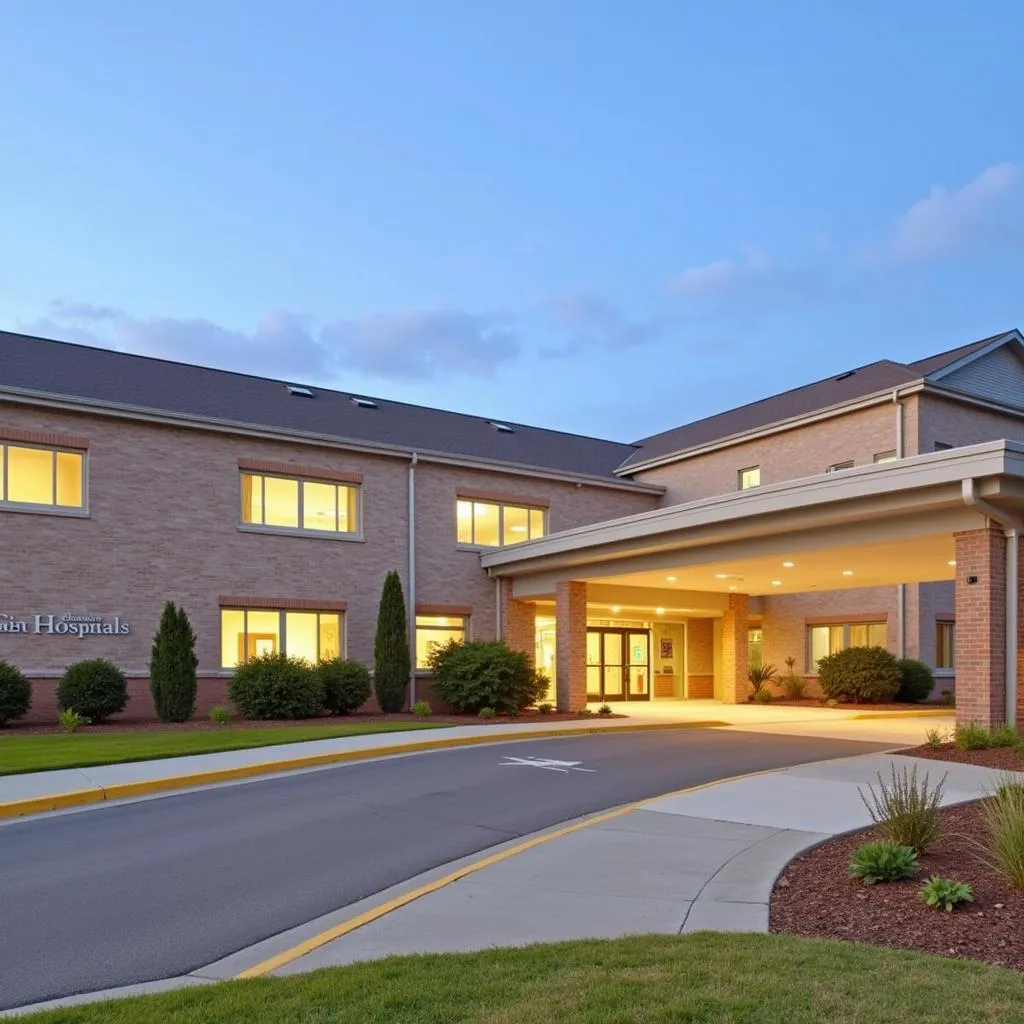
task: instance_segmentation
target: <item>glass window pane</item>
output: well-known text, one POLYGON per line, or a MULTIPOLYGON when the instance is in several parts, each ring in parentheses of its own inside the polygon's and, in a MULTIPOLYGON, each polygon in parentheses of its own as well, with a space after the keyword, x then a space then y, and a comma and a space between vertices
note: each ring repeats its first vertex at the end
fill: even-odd
POLYGON ((748 629, 748 665, 751 667, 758 667, 762 665, 763 661, 763 633, 762 629, 748 629))
POLYGON ((458 500, 456 509, 457 523, 457 543, 469 545, 473 544, 473 505, 471 501, 458 500))
POLYGON ((530 538, 535 539, 545 536, 545 514, 543 510, 533 508, 530 512, 530 538))
POLYGON ((503 511, 503 545, 510 545, 529 540, 529 513, 527 509, 519 507, 505 505, 503 511))
POLYGON ((895 450, 891 450, 883 453, 878 453, 874 455, 874 463, 879 464, 896 461, 897 457, 897 454, 895 450))
POLYGON ((319 618, 319 659, 324 662, 340 657, 341 649, 341 632, 340 615, 335 613, 320 613, 319 618))
POLYGON ((4 490, 5 473, 4 473, 6 453, 5 446, 0 445, 0 500, 5 500, 6 496, 4 490))
POLYGON ((337 532, 337 485, 333 484, 305 481, 303 485, 303 527, 308 530, 315 530, 337 532))
POLYGON ((286 612, 285 653, 291 657, 300 658, 315 665, 318 659, 318 615, 314 612, 286 612))
POLYGON ((937 624, 936 637, 936 668, 949 669, 955 666, 954 634, 954 624, 950 622, 941 622, 937 624))
POLYGON ((761 477, 760 467, 751 467, 740 471, 740 489, 747 489, 759 486, 761 477))
POLYGON ((499 505, 493 504, 476 502, 473 506, 474 528, 474 544, 485 546, 500 546, 499 523, 499 505))
POLYGON ((241 477, 241 522, 263 524, 263 477, 244 473, 241 477))
POLYGON ((251 657, 271 653, 276 653, 281 650, 280 639, 280 613, 276 611, 253 610, 247 612, 247 627, 245 653, 246 657, 251 657))
POLYGON ((298 519, 298 481, 273 477, 264 477, 265 525, 297 528, 299 524, 298 519))
POLYGON ((832 653, 831 646, 831 628, 827 626, 814 626, 809 629, 810 637, 810 658, 812 671, 817 672, 817 664, 820 659, 832 653))
POLYGON ((453 641, 460 643, 465 641, 466 621, 463 617, 453 616, 429 616, 417 615, 416 620, 416 641, 415 664, 418 669, 428 668, 430 656, 433 651, 453 641))
POLYGON ((83 456, 75 453, 63 452, 56 452, 56 503, 61 506, 68 507, 83 507, 83 456))
POLYGON ((338 514, 339 518, 338 531, 345 533, 358 533, 359 528, 358 519, 358 488, 343 485, 338 487, 338 514))
POLYGON ((244 660, 245 652, 244 632, 245 614, 243 610, 223 609, 221 613, 221 665, 226 668, 233 668, 244 660))
POLYGON ((867 632, 867 645, 885 647, 887 644, 887 627, 886 623, 873 623, 868 625, 867 632))
POLYGON ((49 450, 25 448, 10 446, 8 450, 8 500, 12 502, 50 505, 54 504, 53 483, 53 452, 49 450))
POLYGON ((865 624, 851 624, 850 629, 850 647, 863 647, 868 646, 868 626, 865 624))

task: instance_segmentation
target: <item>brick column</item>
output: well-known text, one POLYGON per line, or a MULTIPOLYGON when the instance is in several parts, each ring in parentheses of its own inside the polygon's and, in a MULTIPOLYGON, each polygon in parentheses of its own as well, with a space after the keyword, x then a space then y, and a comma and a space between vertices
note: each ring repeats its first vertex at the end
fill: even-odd
POLYGON ((517 599, 513 595, 513 580, 504 578, 499 581, 501 588, 501 637, 510 647, 528 655, 531 665, 535 665, 536 647, 536 630, 535 626, 536 608, 533 602, 517 599))
POLYGON ((1001 528, 988 528, 954 533, 956 556, 956 711, 958 724, 977 722, 990 728, 1005 720, 1005 687, 1006 539, 1001 528))
POLYGON ((746 703, 750 691, 748 676, 748 599, 746 594, 728 594, 728 606, 722 618, 722 701, 727 704, 746 703))
POLYGON ((558 710, 575 711, 586 707, 586 641, 587 587, 584 581, 564 581, 556 584, 556 701, 558 710))

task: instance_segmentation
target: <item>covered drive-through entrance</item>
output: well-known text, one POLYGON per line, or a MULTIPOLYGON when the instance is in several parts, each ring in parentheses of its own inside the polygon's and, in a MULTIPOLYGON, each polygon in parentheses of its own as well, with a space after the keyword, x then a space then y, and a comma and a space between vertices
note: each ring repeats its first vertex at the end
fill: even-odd
POLYGON ((854 607, 885 587, 947 580, 957 635, 956 689, 958 720, 993 724, 1018 718, 1024 638, 1021 634, 1019 533, 1024 527, 1024 444, 1001 441, 777 484, 567 531, 482 555, 482 564, 498 579, 502 634, 513 646, 534 653, 538 615, 553 623, 553 668, 559 707, 577 710, 590 699, 658 699, 659 675, 664 695, 746 701, 752 636, 757 636, 758 654, 779 664, 792 658, 797 670, 813 676, 816 658, 839 644, 884 642, 899 653, 905 631, 906 604, 888 609, 865 607, 834 620, 812 614, 814 607, 854 607), (802 608, 798 630, 781 612, 788 607, 802 608), (665 682, 675 672, 682 676, 671 690, 665 682))

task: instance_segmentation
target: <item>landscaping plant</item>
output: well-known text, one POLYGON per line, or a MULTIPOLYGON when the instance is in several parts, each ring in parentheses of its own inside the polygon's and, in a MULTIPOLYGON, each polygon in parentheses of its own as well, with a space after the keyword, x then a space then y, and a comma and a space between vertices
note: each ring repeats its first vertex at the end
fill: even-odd
POLYGON ((553 713, 554 709, 554 705, 548 701, 543 703, 539 704, 537 710, 542 715, 549 715, 553 713))
POLYGON ((893 700, 899 690, 901 675, 897 659, 885 647, 850 647, 820 659, 818 665, 819 684, 824 698, 843 699, 858 703, 885 703, 893 700))
POLYGON ((910 770, 905 767, 897 772, 896 765, 891 764, 891 785, 883 780, 881 774, 877 775, 879 788, 877 793, 874 786, 869 786, 870 800, 858 787, 858 791, 873 820, 890 842, 913 849, 918 854, 924 854, 940 833, 939 812, 946 776, 933 788, 929 786, 929 777, 926 773, 922 781, 918 779, 916 766, 910 770))
POLYGON ((994 748, 1009 748, 1016 747, 1019 741, 1019 737, 1017 729, 1015 725, 1010 723, 1003 723, 993 728, 989 738, 990 746, 994 748))
POLYGON ((150 665, 150 689, 157 716, 162 722, 185 722, 191 718, 195 708, 197 689, 197 669, 198 661, 195 651, 196 636, 185 610, 168 601, 164 607, 152 647, 150 665))
POLYGON ((766 688, 762 688, 753 693, 753 700, 759 703, 766 704, 772 702, 773 698, 771 691, 766 688))
POLYGON ((1024 889, 1024 785, 1008 776, 998 787, 994 793, 981 803, 988 833, 984 842, 986 857, 991 866, 997 870, 1017 889, 1024 889))
POLYGON ((231 714, 228 708, 221 706, 215 706, 209 710, 209 719, 212 724, 219 725, 225 725, 231 720, 231 714))
POLYGON ((81 727, 89 724, 89 719, 72 709, 63 709, 59 711, 58 720, 60 728, 65 732, 72 733, 76 731, 81 727))
POLYGON ((931 728, 926 731, 926 745, 933 750, 939 750, 945 741, 945 734, 939 729, 935 728, 931 728))
POLYGON ((906 658, 896 661, 900 673, 899 688, 895 698, 900 702, 919 703, 928 699, 934 688, 934 677, 929 666, 915 659, 906 658))
POLYGON ((940 694, 940 703, 946 706, 955 706, 955 697, 954 692, 948 689, 943 689, 940 694))
POLYGON ((911 877, 917 870, 918 854, 913 848, 888 841, 876 841, 864 844, 855 850, 852 856, 849 868, 850 876, 861 880, 867 885, 897 881, 911 877))
POLYGON ((0 726, 22 717, 29 709, 31 702, 31 684, 27 677, 14 665, 6 661, 0 661, 0 726))
POLYGON ((973 895, 972 888, 969 884, 943 878, 934 874, 922 887, 919 893, 921 900, 930 907, 941 908, 951 913, 955 907, 973 902, 973 895))
POLYGON ((496 716, 496 710, 492 707, 482 707, 478 712, 478 717, 482 719, 494 719, 496 716))
POLYGON ((280 653, 257 655, 235 669, 229 684, 229 697, 245 718, 252 720, 291 719, 310 718, 320 713, 323 705, 323 685, 321 679, 306 662, 280 653))
POLYGON ((752 666, 748 669, 748 679, 751 684, 753 690, 752 695, 753 699, 757 699, 759 693, 771 684, 775 682, 777 678, 777 674, 774 666, 769 664, 763 664, 752 666))
POLYGON ((979 723, 973 722, 956 726, 954 734, 954 743, 960 750, 979 750, 988 749, 991 745, 991 737, 989 731, 979 723))
POLYGON ((612 714, 612 708, 607 704, 602 704, 598 709, 598 714, 603 716, 607 716, 612 714))
POLYGON ((459 711, 477 712, 484 707, 511 714, 517 713, 534 704, 549 691, 549 680, 533 668, 527 655, 510 647, 503 641, 475 641, 463 643, 453 642, 434 649, 430 657, 434 693, 449 705, 459 711))
POLYGON ((352 659, 337 658, 321 662, 314 670, 321 682, 323 690, 323 706, 329 713, 339 715, 349 714, 361 708, 371 696, 372 686, 368 669, 359 662, 352 659))
POLYGON ((432 713, 431 705, 426 701, 421 700, 414 703, 411 708, 412 713, 419 718, 425 718, 430 717, 432 713))
POLYGON ((406 609, 400 576, 395 570, 387 574, 383 587, 379 607, 374 649, 374 688, 381 711, 385 713, 396 713, 402 710, 411 672, 411 663, 408 638, 406 609))
POLYGON ((66 669, 59 683, 57 694, 58 707, 62 710, 72 709, 96 724, 124 709, 128 700, 127 683, 124 673, 114 664, 104 659, 97 658, 74 663, 66 669))
MULTIPOLYGON (((782 679, 782 684, 786 697, 791 700, 803 700, 806 694, 806 678, 791 672, 782 679)), ((787 659, 788 662, 793 659, 787 659)))

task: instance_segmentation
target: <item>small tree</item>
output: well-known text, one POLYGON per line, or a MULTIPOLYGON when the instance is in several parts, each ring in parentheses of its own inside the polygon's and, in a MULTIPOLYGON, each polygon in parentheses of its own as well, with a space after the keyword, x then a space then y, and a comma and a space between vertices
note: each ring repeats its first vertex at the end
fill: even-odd
POLYGON ((384 582, 379 608, 374 650, 374 688, 378 703, 383 712, 390 713, 401 711, 404 705, 406 688, 410 677, 411 667, 405 603, 400 577, 396 571, 390 571, 384 582))
POLYGON ((197 670, 198 660, 195 653, 195 634, 185 610, 168 601, 164 607, 159 626, 153 642, 150 665, 150 688, 157 716, 162 722, 184 722, 191 718, 195 707, 197 692, 197 670))

